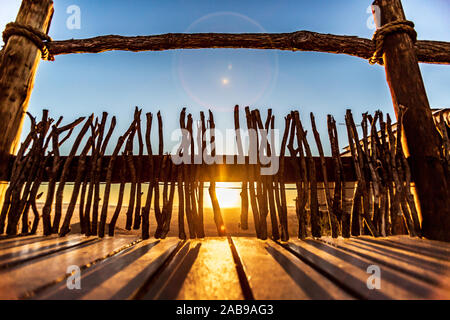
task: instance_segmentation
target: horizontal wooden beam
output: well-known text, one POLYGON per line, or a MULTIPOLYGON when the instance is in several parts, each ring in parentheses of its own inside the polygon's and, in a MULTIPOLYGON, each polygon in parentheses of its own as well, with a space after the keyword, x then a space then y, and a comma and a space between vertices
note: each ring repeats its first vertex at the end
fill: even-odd
MULTIPOLYGON (((236 164, 237 160, 232 164, 219 164, 211 165, 201 164, 187 165, 195 174, 195 181, 210 181, 211 166, 216 166, 216 175, 214 180, 220 182, 241 182, 245 177, 246 169, 255 165, 236 164)), ((299 172, 295 168, 299 158, 285 157, 285 170, 284 179, 286 183, 293 183, 299 180, 299 172)), ((351 157, 342 157, 345 179, 347 182, 356 181, 354 166, 351 157)), ((120 169, 127 164, 124 156, 118 156, 114 165, 112 183, 120 183, 120 169)), ((74 182, 75 180, 79 158, 75 157, 72 162, 66 182, 74 182)), ((333 167, 334 163, 332 157, 326 157, 326 164, 329 182, 333 182, 335 180, 333 167)), ((149 168, 150 164, 148 156, 133 156, 134 163, 136 168, 138 162, 141 162, 142 168, 149 168)), ((10 155, 8 168, 7 172, 0 176, 1 181, 10 181, 11 170, 15 157, 10 155)), ((106 170, 110 160, 110 156, 105 156, 102 161, 101 182, 105 182, 106 170)), ((314 157, 316 167, 317 181, 322 182, 323 180, 322 171, 319 157, 314 157)), ((143 170, 142 174, 138 178, 140 182, 147 182, 155 180, 149 171, 143 170)), ((171 180, 167 175, 168 170, 164 169, 158 170, 160 181, 171 180)), ((162 160, 162 156, 153 156, 153 161, 158 167, 162 160)), ((125 176, 126 182, 131 182, 131 176, 126 168, 125 176)), ((88 156, 85 163, 90 163, 92 157, 88 156)), ((172 174, 177 174, 176 169, 172 170, 172 174)), ((48 181, 48 177, 44 176, 44 181, 48 181)), ((64 162, 67 157, 60 157, 64 162)), ((169 161, 165 163, 171 163, 171 160, 165 159, 169 161)), ((58 181, 60 174, 62 170, 58 174, 58 181)), ((48 163, 52 163, 51 159, 48 163)), ((246 160, 248 164, 248 158, 246 160)))
MULTIPOLYGON (((48 44, 49 50, 53 55, 57 55, 77 53, 97 53, 114 50, 133 51, 158 51, 178 49, 230 48, 261 49, 270 49, 294 51, 310 51, 352 55, 368 60, 373 54, 375 47, 371 40, 354 36, 345 36, 319 33, 307 31, 297 31, 290 33, 242 33, 238 34, 220 33, 196 33, 192 34, 172 33, 157 35, 127 37, 115 35, 108 35, 85 39, 75 39, 59 41, 54 41, 48 44)), ((450 43, 438 41, 416 41, 416 51, 419 62, 442 64, 450 64, 450 43)))

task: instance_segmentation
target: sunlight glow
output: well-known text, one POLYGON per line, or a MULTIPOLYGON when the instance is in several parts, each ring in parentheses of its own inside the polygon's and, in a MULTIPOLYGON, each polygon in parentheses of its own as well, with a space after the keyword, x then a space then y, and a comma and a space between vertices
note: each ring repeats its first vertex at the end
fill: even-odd
POLYGON ((229 79, 227 78, 222 78, 221 82, 222 82, 223 85, 225 85, 229 84, 229 79))
POLYGON ((216 193, 219 204, 221 208, 228 208, 239 207, 241 199, 240 198, 240 190, 238 189, 232 189, 223 187, 222 188, 218 182, 217 184, 216 193))

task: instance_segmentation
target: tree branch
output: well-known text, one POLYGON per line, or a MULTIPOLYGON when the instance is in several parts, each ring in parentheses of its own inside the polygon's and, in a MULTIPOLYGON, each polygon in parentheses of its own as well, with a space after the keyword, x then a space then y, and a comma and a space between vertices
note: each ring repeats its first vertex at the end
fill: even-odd
MULTIPOLYGON (((198 33, 192 34, 172 33, 157 35, 128 37, 115 35, 108 35, 85 39, 54 41, 48 44, 50 53, 54 55, 77 53, 97 53, 114 50, 120 50, 137 52, 142 51, 158 51, 178 49, 230 48, 263 49, 271 49, 293 51, 312 51, 351 55, 365 59, 369 59, 376 48, 371 40, 354 36, 344 36, 304 31, 297 31, 290 33, 245 33, 235 34, 213 33, 198 33)), ((427 63, 450 64, 450 43, 441 41, 417 41, 416 50, 419 62, 427 63)))

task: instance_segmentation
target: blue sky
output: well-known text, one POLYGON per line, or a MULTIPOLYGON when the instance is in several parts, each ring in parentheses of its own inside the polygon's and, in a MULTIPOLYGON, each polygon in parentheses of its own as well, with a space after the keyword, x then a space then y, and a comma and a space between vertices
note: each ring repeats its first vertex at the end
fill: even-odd
MULTIPOLYGON (((65 124, 79 116, 107 111, 119 119, 114 141, 130 123, 134 106, 140 106, 147 112, 162 111, 166 133, 166 151, 171 151, 170 132, 178 126, 178 113, 183 105, 197 117, 199 111, 214 107, 217 127, 222 129, 233 128, 233 105, 259 107, 264 112, 269 107, 274 109, 277 127, 283 129, 283 116, 292 109, 298 109, 307 128, 309 128, 309 112, 314 111, 322 137, 326 137, 326 114, 331 113, 342 124, 346 108, 352 108, 357 119, 362 112, 380 110, 393 113, 392 103, 383 68, 379 66, 370 66, 367 61, 351 56, 316 53, 222 49, 132 53, 118 52, 57 56, 55 62, 41 62, 28 111, 39 117, 43 108, 49 109, 54 119, 63 114, 65 124)), ((366 11, 372 1, 350 0, 341 1, 223 0, 183 0, 175 1, 149 0, 117 1, 57 0, 50 35, 56 40, 91 37, 105 34, 138 35, 158 34, 172 32, 286 32, 305 30, 370 38, 374 32, 366 26, 371 14, 366 11), (66 27, 67 9, 72 4, 81 8, 81 29, 72 31, 66 27)), ((403 5, 408 19, 414 21, 420 39, 450 41, 450 2, 446 0, 403 0, 403 5)), ((421 68, 431 106, 435 108, 450 107, 450 67, 421 64, 421 68)), ((1 0, 0 27, 15 19, 20 0, 1 0)), ((339 126, 340 145, 344 146, 347 139, 344 126, 339 126)))

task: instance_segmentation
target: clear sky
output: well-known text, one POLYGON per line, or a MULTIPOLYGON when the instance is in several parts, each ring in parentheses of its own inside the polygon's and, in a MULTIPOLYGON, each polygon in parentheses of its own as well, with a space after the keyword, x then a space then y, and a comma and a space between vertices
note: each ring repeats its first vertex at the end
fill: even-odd
MULTIPOLYGON (((273 108, 276 118, 276 127, 283 129, 283 117, 292 109, 299 109, 305 125, 309 129, 309 112, 314 111, 322 137, 326 137, 326 114, 333 113, 338 123, 344 122, 345 108, 351 108, 355 115, 380 109, 386 112, 394 112, 383 68, 379 66, 370 66, 367 61, 354 57, 321 53, 223 49, 195 50, 133 53, 119 52, 57 56, 55 62, 42 62, 39 67, 29 107, 30 112, 39 117, 43 108, 49 109, 53 118, 63 115, 66 123, 81 115, 106 111, 118 118, 115 140, 131 122, 134 106, 142 107, 145 112, 162 112, 165 126, 166 152, 174 145, 168 142, 172 130, 178 127, 178 114, 183 105, 198 118, 199 111, 214 107, 217 127, 222 129, 233 128, 233 105, 259 107, 264 113, 267 107, 273 108)), ((371 1, 353 0, 332 1, 270 0, 166 0, 97 1, 79 0, 55 0, 55 11, 50 34, 56 40, 91 37, 104 34, 143 35, 177 32, 286 32, 305 30, 370 38, 374 32, 367 23, 372 14, 367 11, 371 1), (68 18, 67 7, 77 5, 81 10, 81 29, 70 29, 65 25, 68 18)), ((407 18, 415 22, 419 39, 450 41, 450 0, 402 0, 407 18)), ((421 68, 431 106, 435 108, 450 107, 450 67, 421 64, 421 68)), ((0 28, 16 17, 20 0, 0 0, 0 28)), ((344 146, 347 139, 344 126, 339 125, 340 145, 344 146)), ((328 144, 324 142, 325 148, 328 154, 328 144)))

